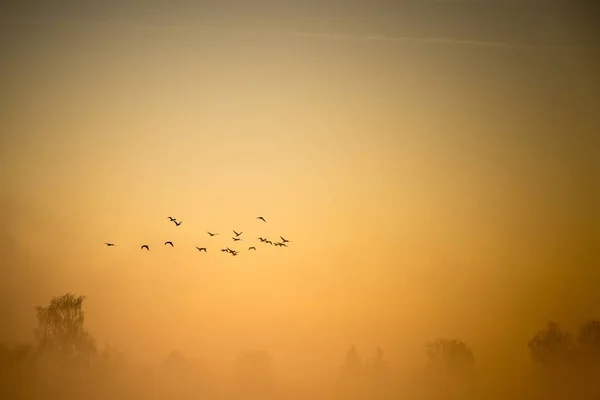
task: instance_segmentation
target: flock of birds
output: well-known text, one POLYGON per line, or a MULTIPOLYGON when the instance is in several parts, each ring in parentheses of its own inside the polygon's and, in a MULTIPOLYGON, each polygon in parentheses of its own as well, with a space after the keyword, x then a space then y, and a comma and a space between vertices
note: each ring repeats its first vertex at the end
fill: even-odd
MULTIPOLYGON (((258 237, 258 240, 262 243, 278 247, 287 247, 287 243, 291 242, 280 235, 280 241, 272 241, 266 238, 258 237)), ((239 250, 234 250, 228 247, 220 248, 220 251, 235 256, 239 254, 239 250)), ((238 242, 242 240, 241 235, 244 233, 233 230, 233 234, 232 238, 233 242, 238 242)), ((168 217, 169 221, 174 223, 176 227, 181 226, 182 221, 178 221, 176 218, 168 217)), ((150 251, 150 247, 148 244, 144 244, 139 248, 142 250, 150 251)), ((208 252, 206 247, 195 247, 200 252, 208 252)), ((265 223, 266 223, 266 219, 264 217, 260 216, 255 218, 265 223)), ((173 241, 167 241, 163 244, 174 247, 173 241)), ((108 242, 103 243, 108 247, 116 246, 114 243, 108 242)), ((211 237, 219 235, 219 233, 206 232, 211 237)), ((252 250, 256 251, 256 246, 251 246, 247 248, 250 252, 252 250)))

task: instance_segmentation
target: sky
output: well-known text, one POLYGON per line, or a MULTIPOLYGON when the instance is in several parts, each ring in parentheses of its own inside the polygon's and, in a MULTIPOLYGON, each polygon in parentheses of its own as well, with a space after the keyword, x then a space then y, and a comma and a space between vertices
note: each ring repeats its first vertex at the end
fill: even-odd
POLYGON ((322 370, 334 369, 350 343, 369 351, 382 344, 391 360, 419 359, 424 341, 440 336, 460 337, 470 343, 486 363, 502 357, 522 358, 526 340, 551 318, 572 327, 600 315, 598 246, 599 101, 600 44, 582 3, 536 2, 412 2, 395 5, 357 2, 347 6, 280 4, 138 3, 44 7, 34 2, 3 7, 0 41, 2 79, 0 133, 2 240, 0 341, 32 340, 33 307, 67 291, 86 296, 86 325, 100 344, 111 344, 152 360, 174 350, 225 361, 244 349, 268 349, 285 366, 312 365, 318 356, 330 361, 322 370), (287 249, 258 244, 256 237, 276 238, 281 235, 291 240, 287 249), (236 258, 217 251, 226 245, 241 250, 236 258), (242 244, 231 244, 233 230, 244 231, 242 244), (179 228, 168 221, 168 215, 183 221, 179 228), (208 247, 208 253, 197 253, 195 246, 208 247), (150 244, 151 252, 140 251, 141 244, 150 244), (210 239, 206 231, 221 233, 210 239), (174 249, 162 245, 172 239, 174 249))

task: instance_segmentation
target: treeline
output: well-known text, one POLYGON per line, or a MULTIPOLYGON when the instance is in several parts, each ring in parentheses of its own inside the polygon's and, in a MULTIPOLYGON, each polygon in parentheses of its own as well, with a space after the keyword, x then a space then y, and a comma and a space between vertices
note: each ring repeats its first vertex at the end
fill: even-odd
MULTIPOLYGON (((83 305, 85 298, 68 293, 50 300, 48 306, 36 308, 37 324, 34 344, 14 346, 0 345, 0 399, 62 399, 214 399, 227 398, 250 399, 396 399, 400 398, 421 399, 490 399, 507 397, 508 389, 501 387, 485 387, 480 378, 475 355, 466 343, 457 339, 439 339, 426 344, 427 365, 409 379, 403 381, 390 370, 382 348, 378 347, 375 356, 365 361, 354 346, 349 349, 341 364, 338 381, 325 388, 315 388, 309 396, 295 391, 286 391, 278 385, 270 355, 263 350, 244 354, 236 360, 231 379, 223 381, 200 363, 175 352, 168 355, 157 369, 136 367, 122 353, 110 348, 99 350, 93 338, 85 329, 83 305)), ((516 383, 509 398, 546 399, 592 399, 600 396, 600 323, 593 320, 584 324, 576 334, 571 334, 552 321, 527 342, 533 366, 531 373, 521 382, 516 383)))

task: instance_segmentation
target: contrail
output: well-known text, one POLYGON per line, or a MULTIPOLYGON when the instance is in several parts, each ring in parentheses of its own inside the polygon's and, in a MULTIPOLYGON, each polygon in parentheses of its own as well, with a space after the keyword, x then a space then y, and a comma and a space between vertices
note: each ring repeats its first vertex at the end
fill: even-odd
POLYGON ((331 39, 374 41, 396 43, 400 44, 407 43, 416 43, 439 44, 491 48, 499 48, 523 50, 559 51, 570 52, 600 52, 600 46, 581 46, 569 45, 565 46, 539 45, 519 44, 495 41, 486 41, 446 38, 436 38, 400 36, 392 36, 368 34, 363 35, 357 34, 317 32, 276 30, 268 30, 262 29, 263 32, 280 33, 294 36, 305 37, 317 37, 331 39))
MULTIPOLYGON (((600 46, 566 45, 543 45, 521 44, 497 41, 488 41, 450 38, 398 36, 375 34, 357 34, 304 31, 299 31, 283 29, 236 27, 231 26, 224 28, 217 25, 204 24, 204 28, 213 28, 235 32, 277 34, 300 37, 313 37, 317 38, 362 41, 374 41, 401 44, 435 44, 516 50, 600 53, 600 46)), ((88 27, 92 25, 100 25, 116 27, 147 27, 183 30, 194 30, 194 25, 178 23, 176 24, 160 22, 109 21, 98 20, 82 21, 67 19, 58 19, 52 20, 31 18, 9 17, 0 19, 0 21, 16 23, 52 24, 58 23, 88 27)))

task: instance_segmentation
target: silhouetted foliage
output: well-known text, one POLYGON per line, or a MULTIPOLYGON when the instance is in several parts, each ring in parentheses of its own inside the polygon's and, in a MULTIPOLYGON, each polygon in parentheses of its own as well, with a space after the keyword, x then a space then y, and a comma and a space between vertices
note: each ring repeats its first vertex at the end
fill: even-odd
POLYGON ((600 361, 600 321, 593 320, 584 324, 580 329, 578 333, 577 340, 577 344, 580 350, 586 355, 598 359, 597 361, 600 361))
MULTIPOLYGON (((83 305, 85 298, 68 293, 51 300, 48 305, 36 308, 38 320, 35 345, 0 346, 0 399, 78 400, 155 398, 174 400, 231 398, 254 399, 293 398, 308 398, 296 393, 286 392, 276 385, 271 356, 265 351, 254 351, 243 354, 235 360, 232 385, 222 386, 217 377, 201 369, 201 364, 176 351, 169 353, 156 368, 132 368, 123 353, 110 348, 97 351, 93 339, 85 329, 83 305)), ((457 339, 439 339, 426 344, 427 363, 407 388, 393 385, 397 378, 390 369, 381 347, 377 347, 373 356, 363 359, 354 345, 349 348, 340 369, 337 394, 341 399, 465 399, 489 398, 490 392, 484 395, 477 377, 475 355, 466 343, 457 339)), ((526 399, 585 399, 600 398, 600 321, 591 320, 582 325, 575 336, 561 328, 557 323, 550 322, 527 342, 534 367, 524 385, 514 385, 526 399)), ((324 393, 321 398, 335 398, 334 393, 324 393)), ((514 398, 520 394, 515 391, 512 396, 496 398, 514 398)))
POLYGON ((55 352, 61 356, 88 355, 95 352, 95 345, 93 340, 84 327, 84 312, 82 308, 85 297, 81 295, 77 297, 70 292, 62 296, 54 297, 46 307, 36 307, 38 323, 38 327, 36 331, 36 336, 40 349, 55 352))
POLYGON ((35 361, 34 354, 34 348, 29 345, 19 345, 11 348, 4 345, 0 345, 0 399, 22 399, 31 397, 34 375, 34 365, 35 361))
POLYGON ((178 351, 171 351, 162 362, 158 370, 157 381, 162 389, 158 392, 161 394, 161 398, 179 400, 195 399, 205 394, 205 389, 202 384, 202 377, 196 371, 192 362, 186 357, 178 351))
POLYGON ((373 378, 377 380, 384 379, 388 371, 387 363, 384 359, 384 354, 382 348, 378 346, 376 349, 376 354, 375 358, 371 367, 371 371, 373 378))
POLYGON ((387 362, 384 358, 384 351, 379 345, 375 351, 375 356, 372 362, 368 366, 368 375, 369 379, 367 393, 372 398, 383 399, 396 397, 391 385, 389 373, 389 368, 387 362))
POLYGON ((537 333, 528 343, 531 356, 534 362, 548 366, 571 361, 574 355, 575 345, 571 334, 562 330, 558 324, 554 322, 549 322, 546 328, 537 333))
POLYGON ((476 378, 475 357, 473 352, 462 340, 441 338, 426 344, 425 347, 428 360, 424 369, 413 378, 410 385, 411 390, 416 398, 431 399, 463 399, 473 398, 476 387, 476 378))
POLYGON ((234 367, 237 388, 244 398, 253 399, 262 399, 271 398, 274 394, 274 375, 271 356, 265 351, 259 350, 245 353, 236 359, 234 367))
POLYGON ((352 345, 348 351, 347 350, 345 361, 342 367, 342 378, 351 378, 353 379, 359 376, 362 371, 362 360, 359 354, 354 345, 352 345))
POLYGON ((597 382, 600 371, 600 322, 591 319, 580 328, 575 340, 572 334, 564 330, 555 322, 551 322, 542 330, 535 335, 528 343, 532 359, 536 365, 540 367, 537 376, 537 390, 539 395, 551 398, 563 399, 578 398, 597 398, 600 394, 600 387, 597 382))
POLYGON ((426 344, 429 366, 444 372, 473 372, 475 364, 475 358, 471 349, 462 341, 455 339, 440 339, 426 344))

